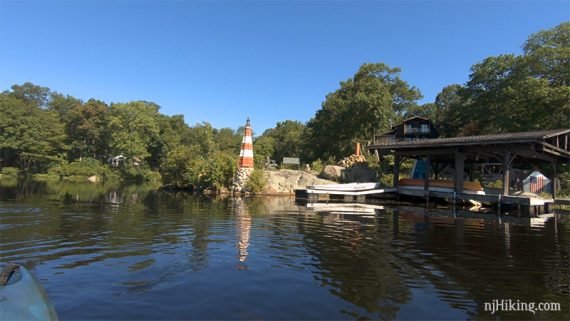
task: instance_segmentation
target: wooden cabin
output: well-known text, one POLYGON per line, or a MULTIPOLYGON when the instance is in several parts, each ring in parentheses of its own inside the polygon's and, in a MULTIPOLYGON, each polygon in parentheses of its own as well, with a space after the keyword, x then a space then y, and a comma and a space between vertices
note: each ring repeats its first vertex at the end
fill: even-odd
POLYGON ((393 127, 390 131, 375 137, 375 145, 380 145, 389 144, 401 141, 410 141, 424 139, 438 138, 439 134, 434 124, 428 119, 416 116, 405 120, 401 123, 393 127))

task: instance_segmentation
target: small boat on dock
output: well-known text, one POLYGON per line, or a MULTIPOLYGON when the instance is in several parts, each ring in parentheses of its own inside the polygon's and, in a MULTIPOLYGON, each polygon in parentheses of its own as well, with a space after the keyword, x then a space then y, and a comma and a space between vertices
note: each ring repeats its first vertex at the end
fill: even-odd
POLYGON ((313 185, 307 186, 307 189, 315 190, 338 191, 355 192, 372 190, 380 188, 380 183, 348 183, 346 184, 335 184, 313 185))
POLYGON ((370 183, 359 183, 337 184, 313 185, 307 186, 307 189, 299 189, 295 190, 296 199, 315 201, 329 201, 333 200, 347 202, 351 203, 356 202, 364 203, 366 200, 366 195, 375 194, 381 194, 389 192, 395 192, 396 188, 384 188, 378 183, 372 182, 370 183))

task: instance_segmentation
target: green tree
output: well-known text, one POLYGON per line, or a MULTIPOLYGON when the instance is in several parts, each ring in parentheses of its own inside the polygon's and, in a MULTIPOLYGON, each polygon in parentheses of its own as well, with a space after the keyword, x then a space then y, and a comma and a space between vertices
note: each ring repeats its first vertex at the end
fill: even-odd
POLYGON ((524 45, 524 55, 503 55, 487 58, 472 67, 469 80, 464 87, 448 87, 438 95, 444 103, 442 109, 442 119, 445 126, 444 132, 449 135, 469 135, 562 128, 567 127, 570 122, 570 40, 570 23, 564 23, 554 28, 531 35, 524 45))
POLYGON ((11 87, 12 91, 7 93, 13 96, 18 99, 30 104, 35 107, 42 108, 47 107, 48 102, 50 94, 50 88, 38 86, 26 81, 23 85, 14 85, 11 87))
POLYGON ((211 124, 206 122, 202 122, 197 124, 190 128, 189 135, 189 144, 197 145, 201 148, 199 150, 200 154, 205 155, 217 149, 217 144, 215 140, 215 134, 214 129, 211 124))
POLYGON ((177 115, 169 116, 160 114, 158 119, 160 130, 158 141, 150 147, 149 151, 151 155, 148 161, 150 166, 154 168, 159 168, 164 161, 169 152, 183 144, 187 143, 190 129, 188 125, 184 121, 184 115, 177 115))
POLYGON ((30 170, 33 164, 31 157, 35 157, 35 159, 49 159, 45 156, 53 156, 62 157, 67 149, 66 141, 67 137, 64 130, 64 126, 59 119, 57 113, 37 107, 34 101, 17 98, 19 96, 8 93, 4 93, 0 95, 0 148, 4 165, 7 166, 19 166, 26 171, 30 170))
POLYGON ((268 158, 270 159, 277 160, 274 158, 272 158, 275 148, 275 139, 268 135, 264 135, 257 137, 254 141, 254 155, 255 167, 261 168, 265 165, 268 158))
POLYGON ((234 130, 230 128, 222 128, 218 130, 214 130, 214 139, 217 143, 219 150, 226 152, 238 154, 240 149, 243 134, 243 130, 234 130))
POLYGON ((110 111, 108 118, 108 124, 110 139, 109 146, 113 154, 122 154, 128 157, 138 157, 142 159, 147 159, 150 155, 149 150, 157 143, 160 134, 159 117, 159 106, 151 102, 139 101, 133 101, 135 102, 111 104, 110 111))
POLYGON ((233 153, 229 153, 220 151, 215 151, 209 154, 206 160, 206 165, 204 169, 204 174, 201 178, 201 185, 202 187, 206 186, 215 188, 216 190, 220 190, 224 187, 229 187, 234 174, 235 174, 237 166, 236 157, 233 153))
POLYGON ((570 22, 565 22, 551 29, 540 31, 530 36, 523 45, 524 55, 526 59, 526 63, 535 77, 545 79, 552 85, 557 86, 570 86, 570 22))
POLYGON ((427 104, 413 106, 408 108, 404 117, 405 118, 410 118, 416 116, 422 117, 430 120, 436 123, 439 118, 440 111, 438 105, 434 103, 425 103, 427 104))
POLYGON ((309 160, 319 159, 326 159, 330 157, 338 158, 349 154, 354 150, 355 142, 367 142, 371 140, 375 133, 388 129, 390 124, 405 114, 407 110, 416 106, 416 101, 422 97, 420 91, 416 88, 411 86, 399 77, 400 68, 391 68, 382 63, 363 64, 353 77, 340 83, 340 88, 334 92, 327 95, 322 107, 310 121, 304 134, 304 153, 309 160))
POLYGON ((191 146, 186 146, 180 145, 170 150, 165 157, 161 167, 162 176, 165 183, 169 184, 177 188, 190 188, 199 178, 200 169, 193 171, 191 169, 197 165, 195 161, 198 157, 198 146, 195 145, 191 146), (194 172, 198 172, 197 173, 193 175, 194 172))
POLYGON ((270 156, 273 160, 281 161, 283 157, 302 157, 301 146, 305 125, 298 121, 287 120, 282 122, 278 122, 275 128, 271 128, 266 130, 261 137, 257 138, 255 142, 255 151, 261 155, 266 156, 270 156))
POLYGON ((58 93, 50 93, 50 98, 47 104, 47 109, 57 112, 62 122, 67 123, 69 120, 69 114, 70 110, 77 107, 82 105, 83 103, 81 100, 71 96, 58 93))
POLYGON ((437 113, 434 123, 440 127, 438 129, 440 134, 445 137, 450 137, 456 135, 463 130, 464 122, 466 118, 464 114, 466 110, 465 109, 467 104, 464 92, 466 88, 458 84, 454 84, 444 87, 442 90, 436 97, 435 102, 437 113))
POLYGON ((71 140, 71 150, 72 158, 79 158, 88 155, 94 158, 105 159, 108 152, 108 135, 107 125, 109 112, 109 108, 104 102, 93 99, 90 99, 84 104, 77 105, 71 108, 67 114, 67 123, 66 130, 71 140))

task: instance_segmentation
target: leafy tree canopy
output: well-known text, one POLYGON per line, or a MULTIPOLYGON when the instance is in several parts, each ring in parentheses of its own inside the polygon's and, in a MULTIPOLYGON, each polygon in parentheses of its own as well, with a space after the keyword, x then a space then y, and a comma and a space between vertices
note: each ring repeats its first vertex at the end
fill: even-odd
POLYGON ((524 55, 509 54, 486 58, 472 67, 469 79, 465 86, 452 85, 445 88, 438 96, 436 104, 440 110, 440 117, 436 121, 446 125, 444 131, 447 135, 474 135, 478 134, 525 131, 545 129, 567 128, 570 120, 570 23, 564 23, 552 29, 538 32, 530 36, 523 46, 524 55))
POLYGON ((400 69, 390 67, 382 63, 363 64, 353 77, 340 83, 340 88, 326 96, 321 108, 309 122, 304 136, 305 148, 308 160, 313 160, 319 158, 340 157, 350 154, 354 149, 355 141, 366 142, 371 140, 375 133, 388 129, 390 125, 411 109, 416 108, 416 101, 422 97, 420 91, 403 80, 399 77, 400 69))

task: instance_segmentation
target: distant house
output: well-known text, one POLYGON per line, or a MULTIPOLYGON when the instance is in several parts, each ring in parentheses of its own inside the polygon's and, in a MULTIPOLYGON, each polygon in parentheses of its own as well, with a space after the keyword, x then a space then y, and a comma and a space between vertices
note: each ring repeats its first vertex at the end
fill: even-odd
POLYGON ((121 154, 119 155, 114 157, 110 157, 108 160, 110 166, 115 167, 120 167, 124 165, 127 158, 121 154))
MULTIPOLYGON (((121 154, 114 157, 112 157, 108 158, 108 162, 111 167, 121 167, 127 164, 127 157, 121 154)), ((141 158, 134 156, 128 164, 130 164, 136 167, 137 166, 141 166, 142 162, 141 158)))
POLYGON ((375 144, 380 145, 393 143, 399 141, 408 141, 431 138, 438 138, 439 134, 433 123, 428 119, 416 116, 405 120, 401 123, 393 127, 390 131, 375 137, 375 144))

